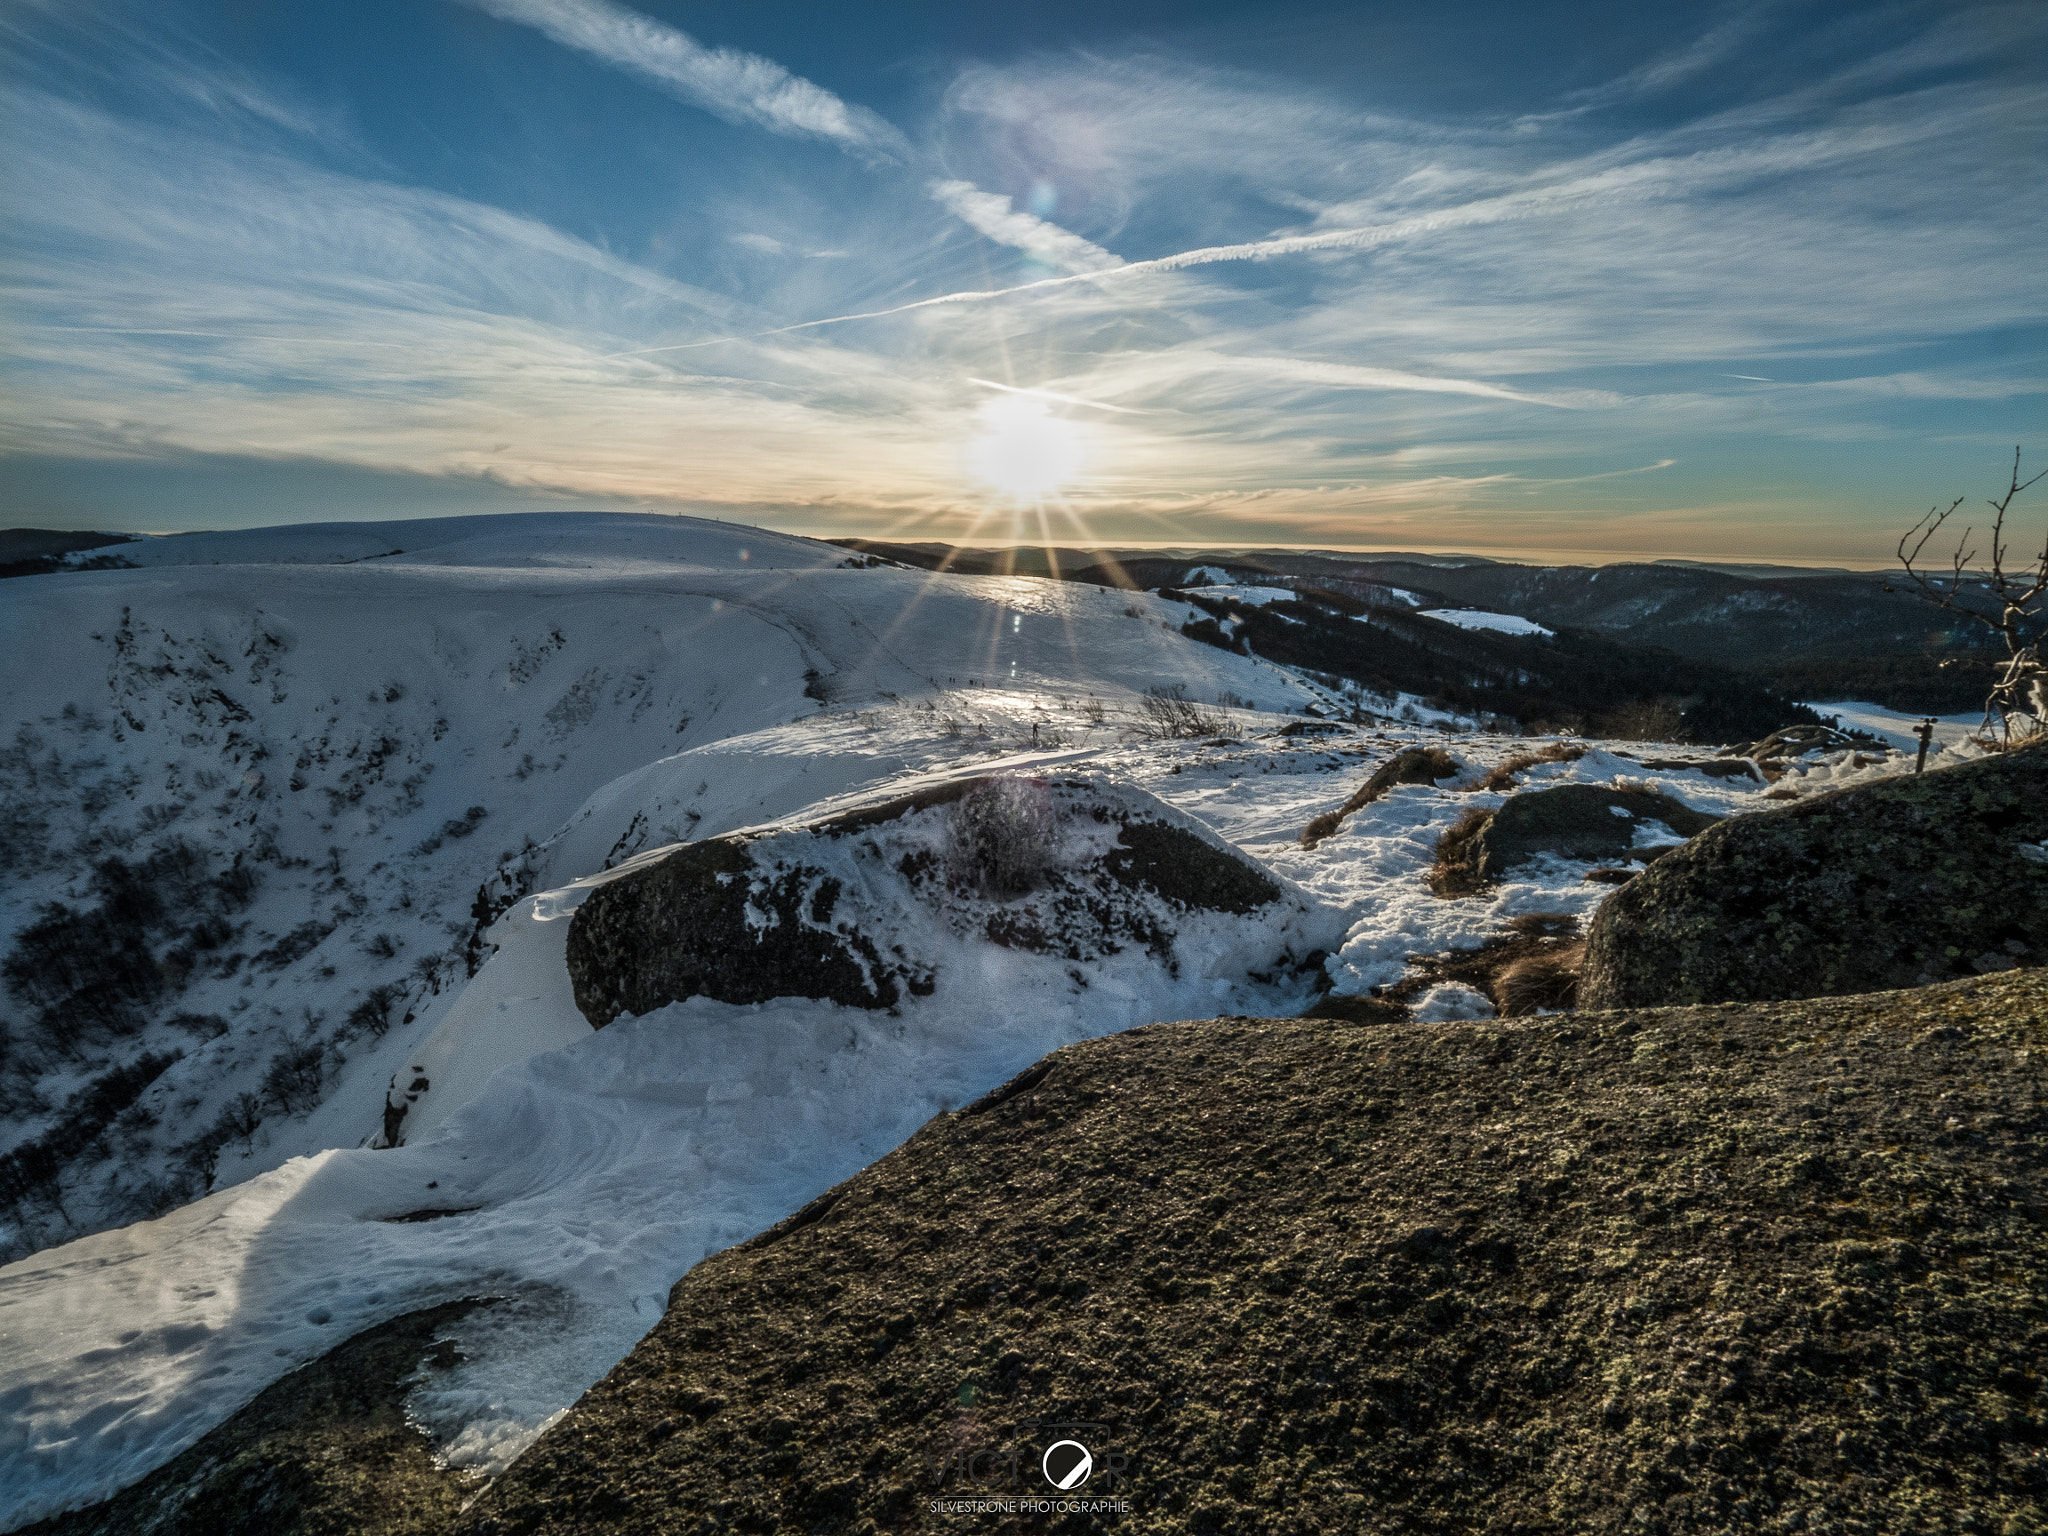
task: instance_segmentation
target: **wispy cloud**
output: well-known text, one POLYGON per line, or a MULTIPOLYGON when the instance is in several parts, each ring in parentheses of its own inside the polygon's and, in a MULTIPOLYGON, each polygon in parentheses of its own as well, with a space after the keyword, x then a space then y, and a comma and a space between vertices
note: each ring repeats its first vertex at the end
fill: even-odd
MULTIPOLYGON (((659 240, 620 238, 580 200, 506 208, 430 188, 334 141, 257 77, 195 75, 178 99, 158 80, 130 113, 0 81, 15 216, 8 224, 11 403, 0 421, 0 452, 98 457, 197 454, 303 460, 610 501, 743 507, 804 531, 873 531, 880 506, 934 537, 961 536, 982 515, 964 452, 992 388, 1067 405, 1089 455, 1065 499, 1096 537, 1487 548, 1582 547, 1595 524, 1620 548, 1712 555, 1715 518, 1752 554, 1857 538, 1904 483, 1917 512, 1982 439, 2005 452, 2038 414, 2038 358, 2023 351, 2048 302, 2031 243, 2048 204, 2033 167, 2044 132, 2041 95, 2008 78, 1930 79, 1900 65, 1838 100, 1818 89, 1621 130, 1588 111, 1551 134, 1516 134, 1498 119, 1423 122, 1367 113, 1293 82, 1139 57, 1037 55, 1009 69, 969 67, 916 147, 769 61, 711 49, 605 0, 472 0, 743 122, 869 154, 886 141, 910 166, 867 177, 836 160, 759 142, 740 166, 697 160, 659 240), (960 223, 1052 270, 1036 282, 1000 283, 960 223), (1832 510, 1793 519, 1822 483, 1832 510), (1906 460, 1935 459, 1924 497, 1906 460)), ((1684 52, 1637 72, 1642 90, 1717 66, 1684 52)))
POLYGON ((1760 6, 1738 12, 1686 44, 1650 60, 1603 84, 1568 93, 1561 108, 1548 112, 1527 115, 1517 121, 1517 127, 1527 128, 1587 113, 1671 89, 1733 59, 1763 31, 1766 14, 1760 6))
POLYGON ((1792 175, 1812 175, 1837 164, 1883 155, 1950 128, 1949 124, 1912 121, 1856 123, 1770 138, 1762 142, 1679 155, 1604 156, 1591 163, 1548 169, 1514 190, 1444 206, 1423 214, 1356 227, 1329 228, 1199 248, 995 288, 963 289, 888 306, 797 322, 759 333, 773 335, 897 316, 944 306, 987 303, 1084 284, 1117 283, 1224 263, 1265 262, 1287 257, 1372 250, 1477 227, 1563 215, 1589 217, 1606 205, 1703 198, 1742 183, 1792 175))
POLYGON ((909 151, 902 134, 872 111, 849 102, 761 56, 735 49, 707 47, 688 34, 608 0, 462 0, 469 5, 501 19, 535 28, 551 39, 643 77, 730 122, 751 124, 785 136, 823 139, 867 157, 903 158, 909 151))
POLYGON ((930 183, 932 198, 988 239, 1025 252, 1047 265, 1083 274, 1124 266, 1123 259, 1091 242, 1030 213, 1015 208, 1010 197, 986 192, 965 181, 949 180, 930 183))
POLYGON ((971 376, 966 379, 969 384, 1007 394, 1044 399, 1066 404, 1123 414, 1146 414, 1132 408, 1035 387, 1014 386, 971 376))
POLYGON ((1578 391, 1568 395, 1545 395, 1475 380, 1421 374, 1404 370, 1280 357, 1237 357, 1199 351, 1172 353, 1172 362, 1189 373, 1210 372, 1243 375, 1266 384, 1285 384, 1317 389, 1395 391, 1465 395, 1564 409, 1581 409, 1594 405, 1615 403, 1617 397, 1606 392, 1578 391))

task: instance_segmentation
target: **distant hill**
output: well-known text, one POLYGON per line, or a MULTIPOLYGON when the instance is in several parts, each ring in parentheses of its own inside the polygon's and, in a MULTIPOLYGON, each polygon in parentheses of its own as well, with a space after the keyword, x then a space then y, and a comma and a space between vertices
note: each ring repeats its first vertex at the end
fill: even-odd
POLYGON ((1910 712, 1959 713, 1981 705, 1991 648, 1988 633, 1892 586, 1888 573, 1664 560, 1599 566, 1537 566, 1473 557, 1259 550, 959 549, 942 544, 894 545, 844 539, 837 542, 926 567, 967 573, 1053 576, 1121 589, 1154 590, 1179 586, 1196 566, 1212 566, 1241 581, 1307 585, 1372 603, 1387 603, 1389 591, 1414 594, 1416 607, 1478 608, 1525 617, 1557 631, 1576 630, 1630 648, 1655 648, 1689 662, 1714 664, 1748 675, 1744 683, 1784 697, 1860 698, 1910 712))
POLYGON ((59 568, 58 556, 133 541, 136 536, 122 533, 53 530, 30 528, 0 529, 0 578, 49 573, 59 568))

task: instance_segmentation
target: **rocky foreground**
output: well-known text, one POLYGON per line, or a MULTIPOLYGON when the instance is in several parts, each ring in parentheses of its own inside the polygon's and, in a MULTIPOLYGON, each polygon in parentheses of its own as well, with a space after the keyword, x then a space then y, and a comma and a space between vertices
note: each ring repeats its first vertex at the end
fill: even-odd
POLYGON ((481 1498, 395 1430, 398 1401, 431 1328, 403 1318, 340 1380, 331 1358, 288 1379, 142 1486, 37 1531, 306 1532, 1083 1531, 2041 1531, 2048 1494, 2048 1271, 2041 1138, 2048 1060, 2048 971, 2031 968, 1911 992, 1427 1025, 1231 1018, 1154 1026, 1066 1048, 988 1099, 934 1121, 904 1146, 766 1234, 694 1268, 650 1336, 481 1498), (1065 1495, 1042 1480, 1038 1450, 1060 1437, 1089 1445, 1097 1471, 1065 1495))

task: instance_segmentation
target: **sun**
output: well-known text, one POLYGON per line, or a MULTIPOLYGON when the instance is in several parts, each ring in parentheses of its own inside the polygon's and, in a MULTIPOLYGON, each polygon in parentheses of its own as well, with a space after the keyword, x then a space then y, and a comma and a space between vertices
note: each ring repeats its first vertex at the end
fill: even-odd
POLYGON ((1030 396, 1006 393, 986 402, 977 413, 981 431, 967 445, 967 465, 973 477, 1010 501, 1021 504, 1041 503, 1056 496, 1081 473, 1084 459, 1082 432, 1074 423, 1050 413, 1045 402, 1030 396))

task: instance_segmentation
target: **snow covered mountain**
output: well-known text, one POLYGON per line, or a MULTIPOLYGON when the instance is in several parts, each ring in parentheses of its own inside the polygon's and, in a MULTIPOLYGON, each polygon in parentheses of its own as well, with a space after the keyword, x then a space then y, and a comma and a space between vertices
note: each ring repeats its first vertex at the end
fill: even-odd
POLYGON ((1202 653, 1177 638, 1180 607, 1026 580, 941 580, 848 559, 842 550, 741 527, 652 517, 540 515, 194 535, 122 547, 137 568, 24 581, 6 588, 4 880, 0 901, 9 991, 0 1257, 164 1209, 307 1151, 359 1143, 377 1130, 382 1087, 485 954, 480 934, 514 896, 595 871, 644 847, 784 816, 818 799, 900 771, 974 759, 1089 734, 1086 698, 1121 702, 1168 678, 1290 710, 1315 695, 1273 668, 1202 653), (885 719, 914 712, 931 727, 878 752, 885 719), (617 826, 601 808, 631 802, 617 826))
MULTIPOLYGON (((7 761, 0 922, 8 996, 0 1110, 0 1468, 0 1529, 107 1494, 176 1453, 282 1373, 385 1318, 468 1294, 503 1298, 462 1323, 464 1363, 416 1392, 412 1407, 452 1463, 500 1468, 652 1326, 670 1285, 702 1256, 754 1233, 1052 1048, 1163 1018, 1300 1011, 1323 982, 1352 994, 1400 979, 1410 956, 1476 946, 1520 912, 1588 913, 1608 891, 1560 860, 1462 902, 1430 896, 1419 877, 1449 823, 1512 792, 1479 781, 1528 743, 1304 721, 1328 696, 1292 671, 1183 637, 1190 605, 1070 582, 933 574, 746 527, 658 517, 546 514, 183 536, 120 547, 132 567, 27 579, 5 589, 7 761), (572 913, 681 843, 723 839, 803 899, 734 901, 736 921, 831 927, 823 880, 894 937, 903 987, 855 999, 675 989, 612 1021, 591 1017, 567 964, 572 913), (1093 944, 1030 926, 1081 906, 1133 818, 1250 869, 1259 894, 1169 923, 1158 879, 1124 878, 1127 943, 1093 944), (1044 786, 1048 878, 1068 907, 933 883, 972 786, 1008 773, 1044 786), (1465 771, 1455 783, 1398 787, 1308 851, 1296 836, 1398 748, 1423 737, 1450 745, 1465 771), (842 839, 888 803, 887 836, 842 839)), ((1521 764, 1521 784, 1641 780, 1715 815, 1759 805, 1756 785, 1594 748, 1575 760, 1521 764)), ((1432 1007, 1485 1006, 1452 987, 1432 1007)))

